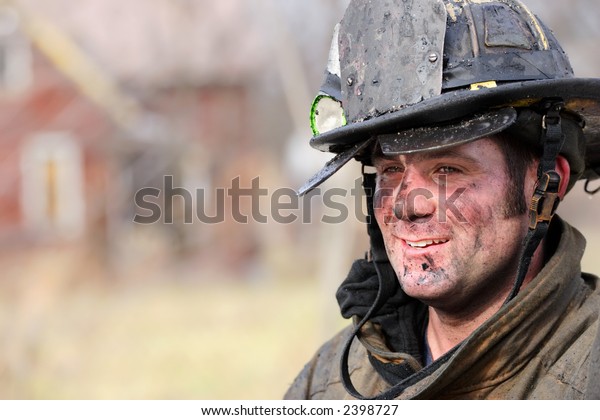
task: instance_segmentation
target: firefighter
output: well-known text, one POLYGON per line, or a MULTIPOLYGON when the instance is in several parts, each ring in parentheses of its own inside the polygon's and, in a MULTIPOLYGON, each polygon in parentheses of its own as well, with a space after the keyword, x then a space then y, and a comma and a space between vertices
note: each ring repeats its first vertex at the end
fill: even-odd
POLYGON ((363 163, 363 184, 367 200, 370 249, 365 259, 356 261, 336 294, 343 315, 354 323, 324 344, 296 378, 284 397, 291 399, 573 399, 599 398, 600 354, 598 339, 600 296, 597 277, 580 271, 585 237, 554 213, 559 203, 580 178, 588 183, 600 176, 600 79, 575 78, 567 57, 554 36, 526 6, 517 0, 351 0, 340 24, 336 26, 324 83, 311 108, 312 148, 335 154, 331 161, 299 190, 299 195, 309 192, 353 158, 363 163))

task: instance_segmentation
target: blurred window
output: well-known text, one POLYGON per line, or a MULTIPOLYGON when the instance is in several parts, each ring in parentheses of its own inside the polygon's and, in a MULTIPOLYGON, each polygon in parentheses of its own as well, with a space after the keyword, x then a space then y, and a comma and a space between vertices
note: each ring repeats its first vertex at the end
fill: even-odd
POLYGON ((79 145, 69 133, 59 132, 49 132, 36 134, 30 142, 26 144, 22 151, 22 179, 21 206, 26 226, 30 231, 44 235, 66 237, 77 237, 84 229, 84 204, 82 159, 79 145))

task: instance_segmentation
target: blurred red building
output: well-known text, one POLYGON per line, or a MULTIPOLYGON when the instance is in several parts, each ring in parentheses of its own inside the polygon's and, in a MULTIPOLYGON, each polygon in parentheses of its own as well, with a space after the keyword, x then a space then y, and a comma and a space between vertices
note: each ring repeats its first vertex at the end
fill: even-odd
MULTIPOLYGON (((118 127, 112 116, 90 98, 65 71, 61 71, 53 60, 61 54, 61 40, 53 42, 43 38, 47 33, 36 29, 18 9, 3 4, 0 11, 0 240, 4 246, 28 245, 32 241, 45 241, 55 239, 74 239, 84 234, 90 224, 103 224, 104 216, 96 210, 105 205, 96 201, 105 195, 108 166, 107 151, 115 138, 118 127)), ((73 72, 85 64, 80 62, 67 64, 71 57, 61 57, 73 72)), ((72 57, 77 61, 82 57, 72 57)))
POLYGON ((227 170, 218 156, 225 155, 234 160, 252 151, 256 144, 252 128, 257 110, 249 105, 254 62, 218 76, 218 66, 203 74, 187 69, 172 72, 175 77, 151 77, 129 78, 99 65, 97 58, 51 18, 17 2, 0 1, 0 243, 6 251, 29 250, 38 245, 89 246, 95 257, 106 258, 118 264, 124 260, 136 261, 136 254, 142 259, 149 242, 168 254, 177 254, 202 247, 212 236, 207 228, 184 226, 185 209, 180 197, 170 200, 158 199, 162 211, 173 215, 174 223, 164 223, 163 219, 152 226, 139 226, 132 223, 136 208, 133 195, 141 188, 164 188, 165 176, 171 176, 175 185, 192 191, 203 188, 210 192, 224 177, 227 170))

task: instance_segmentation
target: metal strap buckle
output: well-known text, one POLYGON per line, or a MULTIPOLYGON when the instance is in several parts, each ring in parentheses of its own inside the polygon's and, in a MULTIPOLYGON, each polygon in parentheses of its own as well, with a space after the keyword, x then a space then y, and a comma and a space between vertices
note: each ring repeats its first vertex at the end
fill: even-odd
POLYGON ((553 216, 560 201, 558 191, 561 179, 560 175, 554 171, 546 171, 541 177, 536 186, 535 191, 530 204, 530 221, 529 228, 534 231, 537 227, 538 223, 542 222, 549 223, 553 216))
POLYGON ((542 116, 542 127, 545 131, 547 129, 549 125, 555 125, 559 123, 560 121, 560 115, 555 116, 551 116, 547 114, 546 114, 542 116))

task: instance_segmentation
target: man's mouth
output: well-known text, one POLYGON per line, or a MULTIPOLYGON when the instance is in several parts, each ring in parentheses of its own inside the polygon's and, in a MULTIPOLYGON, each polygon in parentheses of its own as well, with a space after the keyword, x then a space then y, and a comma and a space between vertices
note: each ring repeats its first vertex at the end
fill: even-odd
POLYGON ((442 244, 448 242, 448 240, 442 239, 431 239, 433 240, 429 240, 413 241, 405 240, 406 244, 413 248, 425 248, 429 246, 434 245, 442 244))

